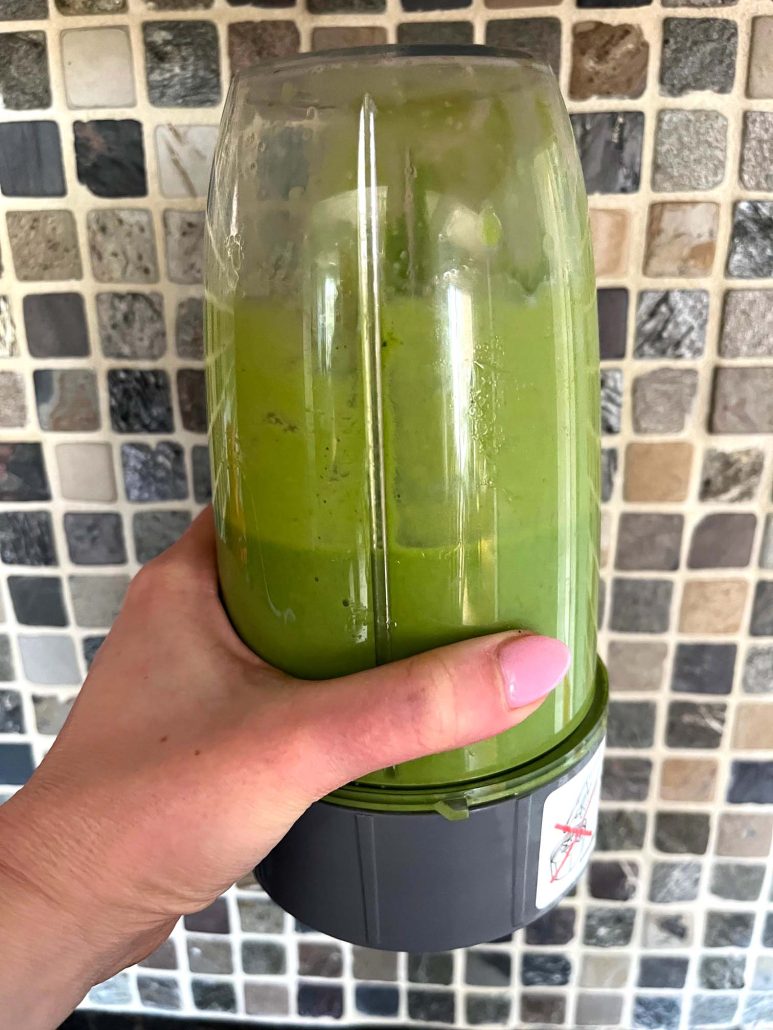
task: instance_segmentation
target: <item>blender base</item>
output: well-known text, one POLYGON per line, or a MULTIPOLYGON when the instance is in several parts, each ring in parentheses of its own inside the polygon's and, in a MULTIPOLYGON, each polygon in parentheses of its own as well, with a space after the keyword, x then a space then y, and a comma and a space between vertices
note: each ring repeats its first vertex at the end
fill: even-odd
POLYGON ((435 811, 395 812, 349 807, 324 800, 313 805, 255 870, 258 881, 280 906, 306 925, 340 939, 371 948, 420 952, 447 950, 501 938, 538 918, 571 889, 585 867, 594 844, 603 752, 603 713, 573 753, 579 757, 545 782, 495 802, 469 808, 466 818, 449 819, 435 811))

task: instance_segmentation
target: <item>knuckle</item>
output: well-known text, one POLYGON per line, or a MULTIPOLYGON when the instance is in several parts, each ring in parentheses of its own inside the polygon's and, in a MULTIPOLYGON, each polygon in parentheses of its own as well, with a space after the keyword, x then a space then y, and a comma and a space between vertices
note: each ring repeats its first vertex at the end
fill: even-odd
POLYGON ((412 726, 419 749, 427 754, 452 748, 457 740, 459 726, 459 713, 457 701, 457 678, 453 667, 441 652, 416 656, 408 660, 406 667, 406 709, 401 715, 412 726))

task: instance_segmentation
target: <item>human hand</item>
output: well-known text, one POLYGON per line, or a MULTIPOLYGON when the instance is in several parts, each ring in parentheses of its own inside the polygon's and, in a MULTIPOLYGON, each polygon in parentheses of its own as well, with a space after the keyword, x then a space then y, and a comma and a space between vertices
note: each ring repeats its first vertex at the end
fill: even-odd
POLYGON ((311 803, 342 784, 385 766, 481 740, 524 721, 567 673, 569 650, 556 640, 510 633, 475 639, 353 676, 322 682, 297 681, 267 665, 240 642, 219 602, 212 513, 204 512, 179 542, 138 574, 60 735, 30 782, 0 809, 0 932, 6 953, 0 968, 0 1001, 9 1025, 19 1030, 48 1030, 68 1013, 92 985, 147 954, 167 936, 179 916, 202 909, 260 861, 311 803), (38 990, 38 971, 45 962, 48 991, 38 990))

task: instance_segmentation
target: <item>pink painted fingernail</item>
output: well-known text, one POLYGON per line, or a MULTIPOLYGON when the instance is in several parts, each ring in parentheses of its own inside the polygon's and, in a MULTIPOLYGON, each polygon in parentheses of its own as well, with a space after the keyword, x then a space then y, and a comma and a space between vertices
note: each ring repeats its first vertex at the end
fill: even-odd
POLYGON ((533 703, 545 697, 563 680, 570 666, 571 654, 566 645, 556 639, 535 635, 524 635, 509 640, 499 647, 498 656, 505 681, 507 703, 512 708, 519 708, 533 703))

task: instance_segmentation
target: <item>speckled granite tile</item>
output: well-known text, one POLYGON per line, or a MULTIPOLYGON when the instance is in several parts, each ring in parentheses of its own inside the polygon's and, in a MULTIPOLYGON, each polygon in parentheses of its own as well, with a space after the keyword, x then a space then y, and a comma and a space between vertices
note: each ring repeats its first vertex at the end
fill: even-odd
POLYGON ((731 21, 709 18, 676 18, 669 17, 664 20, 660 79, 661 93, 670 96, 678 96, 697 91, 730 92, 734 81, 738 36, 737 25, 731 21))
POLYGON ((60 13, 67 15, 82 16, 110 15, 124 13, 127 9, 127 0, 55 0, 56 6, 60 13))
POLYGON ((295 23, 291 21, 272 20, 261 22, 239 22, 228 24, 228 50, 231 69, 233 74, 261 60, 289 56, 300 50, 300 34, 295 23))
POLYGON ((167 274, 172 282, 183 284, 196 284, 202 282, 203 276, 204 241, 204 213, 199 211, 166 210, 164 214, 164 222, 167 274))
POLYGON ((165 370, 147 369, 109 369, 107 376, 111 422, 115 433, 168 433, 173 431, 174 425, 171 400, 169 377, 165 370))
POLYGON ((452 22, 443 21, 441 22, 418 22, 402 23, 398 25, 397 38, 398 43, 406 45, 428 44, 443 45, 465 45, 473 42, 473 23, 464 21, 452 22))
POLYGON ((82 278, 82 269, 73 213, 65 210, 48 210, 44 211, 9 211, 6 216, 13 260, 17 278, 26 281, 58 281, 82 278))
POLYGON ((773 290, 740 290, 729 290, 725 293, 723 317, 719 348, 721 356, 730 358, 743 357, 773 357, 773 290))
POLYGON ((150 212, 140 209, 102 209, 90 211, 87 216, 87 227, 92 268, 95 279, 99 282, 123 282, 132 283, 155 282, 159 279, 155 243, 150 212))
POLYGON ((27 421, 27 410, 25 390, 25 381, 21 373, 0 371, 0 428, 17 428, 24 427, 27 421))
POLYGON ((727 263, 727 274, 733 277, 745 279, 773 277, 773 201, 740 201, 734 205, 732 233, 727 263))
POLYGON ((692 359, 698 358, 703 354, 709 311, 709 294, 702 290, 669 290, 665 291, 642 291, 639 295, 636 314, 636 331, 634 349, 634 356, 638 358, 650 358, 671 359, 679 358, 692 359))
POLYGON ((48 108, 51 104, 51 94, 46 36, 43 31, 0 32, 0 106, 13 110, 29 110, 39 108, 48 108))
POLYGON ((203 303, 200 298, 194 297, 179 302, 177 307, 175 323, 175 336, 176 350, 179 357, 190 360, 202 360, 204 356, 203 317, 203 303))
POLYGON ((714 389, 710 426, 712 433, 773 433, 773 368, 760 367, 723 367, 715 370, 714 389))
POLYGON ((48 16, 48 5, 47 0, 0 0, 0 21, 10 21, 17 20, 22 21, 43 19, 48 16))
POLYGON ((19 343, 14 320, 7 297, 0 295, 0 359, 17 356, 19 352, 19 343))
POLYGON ((665 192, 710 189, 720 184, 724 175, 727 139, 727 118, 719 112, 707 110, 665 110, 658 113, 652 176, 653 190, 665 192))
POLYGON ((773 112, 749 111, 744 114, 744 125, 740 172, 740 179, 743 186, 748 190, 773 191, 773 112))
POLYGON ((773 16, 762 16, 752 19, 751 43, 746 95, 753 98, 773 98, 773 16))
POLYGON ((121 455, 124 483, 127 499, 131 502, 145 503, 149 502, 179 500, 185 499, 188 494, 187 478, 183 448, 179 444, 163 441, 154 447, 144 444, 124 444, 121 448, 121 455))
POLYGON ((221 100, 218 36, 215 24, 209 21, 148 21, 142 25, 145 53, 147 90, 150 103, 159 107, 198 107, 215 105, 221 100))

